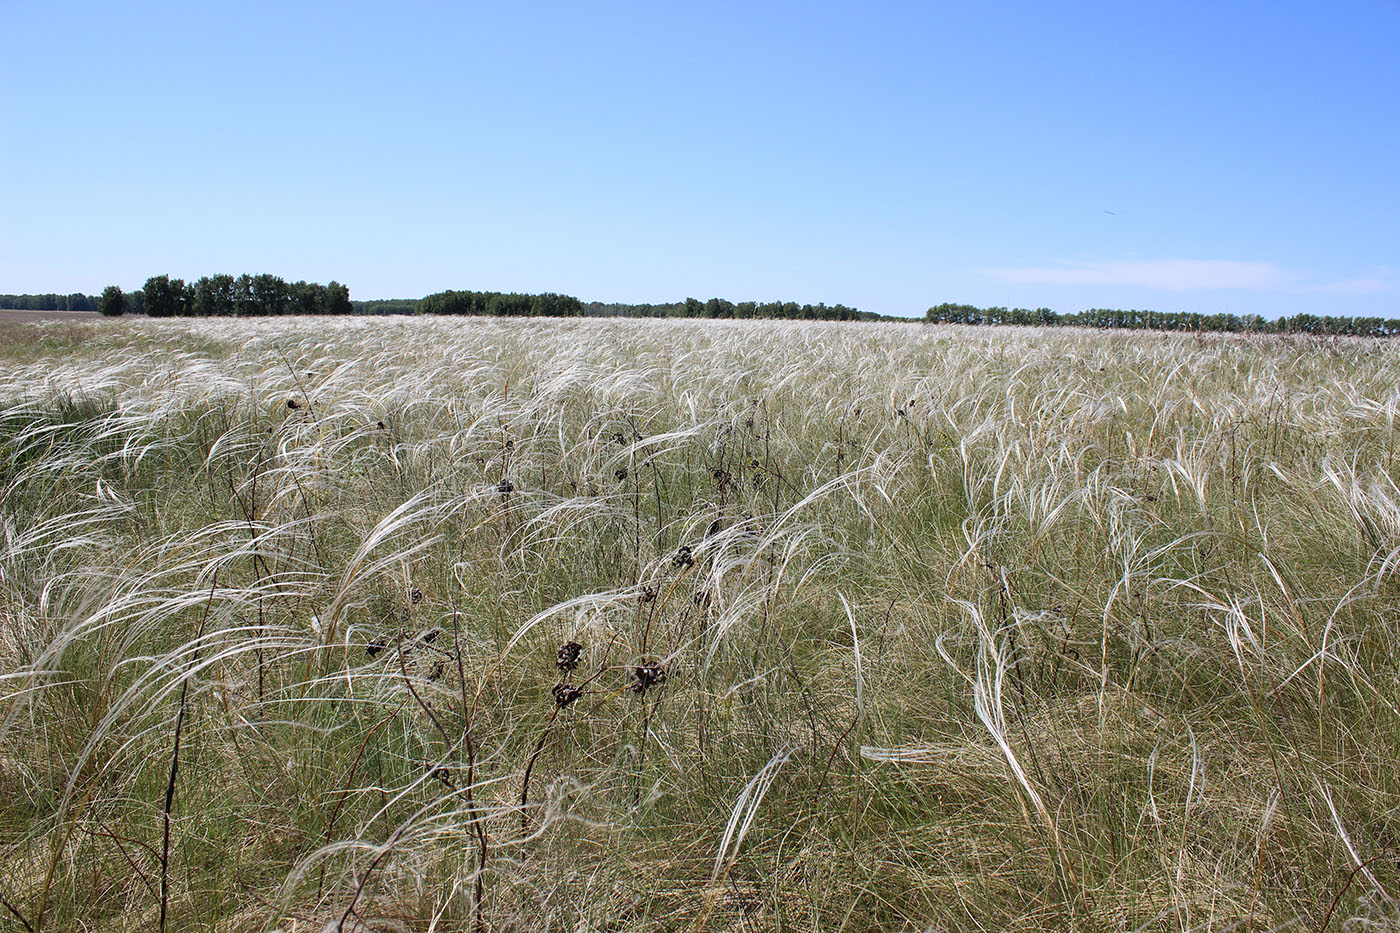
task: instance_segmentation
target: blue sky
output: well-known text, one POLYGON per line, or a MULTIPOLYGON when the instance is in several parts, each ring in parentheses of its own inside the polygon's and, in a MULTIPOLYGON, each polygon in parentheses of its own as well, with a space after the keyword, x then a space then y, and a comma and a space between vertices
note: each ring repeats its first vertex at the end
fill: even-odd
POLYGON ((0 292, 97 291, 109 283, 138 288, 147 276, 255 272, 350 284, 353 298, 414 297, 445 288, 569 292, 586 300, 667 301, 689 296, 839 302, 882 313, 916 315, 939 301, 1077 310, 1104 307, 1247 313, 1400 314, 1400 0, 1324 3, 540 3, 145 3, 0 0, 6 58, 0 85, 0 292))

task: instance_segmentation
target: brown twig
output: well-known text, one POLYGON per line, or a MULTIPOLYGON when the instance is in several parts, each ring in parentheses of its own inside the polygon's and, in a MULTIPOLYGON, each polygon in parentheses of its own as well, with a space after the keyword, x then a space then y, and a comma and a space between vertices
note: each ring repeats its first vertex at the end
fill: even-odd
POLYGON ((4 895, 0 895, 0 904, 13 915, 22 926, 30 933, 35 933, 34 928, 23 915, 14 904, 11 903, 4 895))
MULTIPOLYGON (((168 872, 170 848, 171 813, 177 780, 182 729, 187 707, 187 694, 191 673, 183 678, 174 731, 171 764, 163 803, 163 838, 161 855, 160 902, 158 929, 164 933, 166 926, 169 889, 169 877, 168 872)), ((199 645, 217 587, 217 578, 213 583, 196 635, 192 663, 197 666, 199 658, 199 645)))
MULTIPOLYGON (((406 697, 397 708, 377 722, 367 733, 349 770, 346 780, 328 820, 326 834, 326 845, 331 842, 335 824, 346 799, 359 764, 370 740, 382 727, 395 718, 408 702, 406 697)), ((323 891, 325 868, 324 861, 319 872, 317 898, 319 899, 323 891)))
POLYGON ((89 834, 109 838, 115 842, 119 851, 153 898, 158 897, 158 893, 145 873, 127 851, 122 841, 131 842, 141 846, 153 856, 158 859, 158 855, 153 848, 144 842, 134 839, 124 839, 113 832, 104 825, 98 830, 88 829, 89 834))
POLYGON ((1374 862, 1382 858, 1387 853, 1380 853, 1360 863, 1349 873, 1346 881, 1333 899, 1327 910, 1319 927, 1319 933, 1325 933, 1331 917, 1343 896, 1352 884, 1357 874, 1374 862))
POLYGON ((485 877, 488 849, 488 842, 483 821, 476 812, 476 803, 474 798, 475 746, 471 731, 476 702, 468 703, 465 673, 457 612, 454 595, 452 626, 454 657, 458 672, 463 721, 462 732, 462 742, 465 747, 467 766, 466 784, 464 790, 471 825, 475 832, 479 847, 478 868, 474 884, 475 906, 475 925, 477 933, 485 933, 484 907, 485 877))
POLYGON ((561 707, 556 705, 527 763, 522 781, 521 799, 520 803, 521 811, 521 826, 522 832, 528 830, 528 790, 533 768, 551 733, 552 727, 558 716, 561 707))

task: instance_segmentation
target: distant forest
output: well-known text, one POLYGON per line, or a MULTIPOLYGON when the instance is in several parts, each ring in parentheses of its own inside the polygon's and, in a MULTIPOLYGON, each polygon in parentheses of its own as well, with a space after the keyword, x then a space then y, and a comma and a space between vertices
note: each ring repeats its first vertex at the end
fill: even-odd
POLYGON ((396 299, 352 302, 358 314, 443 314, 505 316, 665 317, 750 319, 759 318, 806 320, 879 320, 880 315, 840 305, 800 304, 793 302, 732 302, 718 297, 703 301, 693 298, 671 303, 645 304, 582 302, 575 297, 551 293, 531 294, 467 291, 444 291, 418 299, 396 299))
POLYGON ((77 311, 94 312, 98 310, 98 297, 79 293, 67 294, 45 293, 47 294, 0 294, 0 309, 9 310, 52 311, 77 311))
POLYGON ((416 299, 350 300, 348 287, 334 281, 327 285, 302 281, 289 283, 276 275, 210 275, 191 282, 163 275, 150 277, 141 289, 126 293, 116 285, 106 287, 101 295, 0 295, 0 308, 43 311, 97 311, 110 317, 130 313, 158 317, 191 316, 275 316, 295 314, 326 315, 426 314, 441 315, 522 316, 660 317, 817 320, 880 320, 883 316, 838 304, 799 304, 795 302, 733 302, 716 297, 704 302, 694 298, 665 304, 584 303, 576 297, 552 293, 528 294, 481 291, 447 290, 416 299))
POLYGON ((748 301, 736 303, 724 299, 712 298, 703 302, 692 297, 680 302, 660 304, 632 304, 591 302, 584 306, 584 315, 599 317, 621 316, 632 317, 670 317, 734 319, 839 320, 882 320, 883 316, 838 304, 798 304, 794 302, 760 302, 748 301))
MULTIPOLYGON (((840 305, 694 299, 658 304, 583 302, 576 297, 551 293, 532 294, 450 290, 415 299, 350 300, 348 287, 339 283, 288 282, 276 275, 210 275, 189 283, 163 275, 149 278, 142 289, 126 292, 113 284, 96 297, 80 293, 0 294, 0 309, 43 311, 95 311, 106 315, 143 314, 153 317, 196 316, 363 315, 416 314, 499 316, 556 316, 870 321, 883 320, 908 321, 840 305)), ((1104 309, 1061 314, 1048 308, 1028 309, 945 303, 928 308, 924 322, 979 325, 1062 326, 1110 329, 1273 334, 1288 333, 1382 337, 1400 336, 1400 318, 1296 315, 1270 320, 1258 315, 1212 314, 1104 309)))
POLYGON ((946 303, 929 308, 925 316, 925 322, 988 325, 1087 327, 1105 329, 1277 334, 1347 335, 1381 337, 1400 335, 1400 318, 1321 316, 1301 314, 1269 320, 1257 315, 1213 314, 1135 310, 1092 309, 1072 314, 1059 314, 1047 308, 1034 309, 994 307, 980 308, 970 305, 946 303))

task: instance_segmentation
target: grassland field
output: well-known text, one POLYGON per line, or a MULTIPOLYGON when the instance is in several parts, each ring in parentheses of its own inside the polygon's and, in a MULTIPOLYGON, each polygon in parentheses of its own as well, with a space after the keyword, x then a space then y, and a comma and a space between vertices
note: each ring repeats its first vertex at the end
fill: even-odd
POLYGON ((852 323, 396 318, 0 323, 0 930, 359 931, 1400 930, 1400 345, 1393 342, 852 323))

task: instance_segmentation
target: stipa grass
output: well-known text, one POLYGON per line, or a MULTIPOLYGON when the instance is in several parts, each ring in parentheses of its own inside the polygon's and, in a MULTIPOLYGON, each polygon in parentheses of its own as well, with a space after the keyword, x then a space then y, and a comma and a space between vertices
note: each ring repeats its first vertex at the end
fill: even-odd
POLYGON ((30 340, 0 366, 0 912, 15 929, 411 930, 890 929, 1388 929, 1400 914, 1400 658, 1397 610, 1400 349, 1377 342, 792 323, 370 319, 102 323, 45 354, 30 340))

